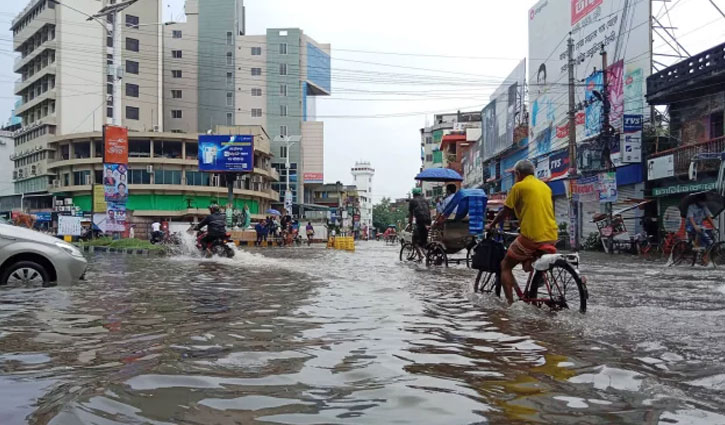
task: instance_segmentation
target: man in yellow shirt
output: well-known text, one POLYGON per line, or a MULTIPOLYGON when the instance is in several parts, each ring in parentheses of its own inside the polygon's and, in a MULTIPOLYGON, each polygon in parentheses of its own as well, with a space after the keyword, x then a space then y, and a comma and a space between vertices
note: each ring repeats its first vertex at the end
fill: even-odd
POLYGON ((555 220, 551 189, 546 184, 535 177, 535 168, 532 162, 527 160, 520 160, 514 167, 515 178, 516 182, 510 191, 504 204, 504 208, 499 212, 487 229, 495 228, 496 224, 513 214, 520 220, 520 233, 516 240, 510 246, 504 259, 501 264, 501 279, 508 302, 513 304, 513 287, 516 283, 512 270, 518 263, 523 263, 524 270, 529 271, 537 253, 545 245, 554 245, 558 238, 558 229, 555 220))

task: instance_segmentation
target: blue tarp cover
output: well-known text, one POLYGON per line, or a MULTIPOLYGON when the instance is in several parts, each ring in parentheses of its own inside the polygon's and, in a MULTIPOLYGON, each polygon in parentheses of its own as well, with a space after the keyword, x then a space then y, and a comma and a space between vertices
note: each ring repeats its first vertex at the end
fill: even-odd
POLYGON ((472 234, 481 234, 484 229, 484 215, 486 208, 487 200, 487 196, 482 189, 460 189, 453 197, 443 210, 442 215, 447 217, 457 208, 454 220, 461 220, 469 215, 469 232, 472 234))

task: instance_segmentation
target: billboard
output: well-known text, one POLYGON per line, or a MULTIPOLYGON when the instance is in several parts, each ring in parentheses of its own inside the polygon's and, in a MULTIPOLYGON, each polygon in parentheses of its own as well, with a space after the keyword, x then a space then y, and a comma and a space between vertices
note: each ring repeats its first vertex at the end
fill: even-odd
POLYGON ((479 141, 474 143, 468 151, 463 159, 462 164, 464 172, 463 177, 463 187, 468 188, 480 188, 483 184, 483 166, 480 155, 480 150, 478 146, 481 142, 479 141))
POLYGON ((104 197, 106 202, 125 203, 128 197, 128 191, 127 166, 124 164, 104 164, 104 176, 103 181, 104 197))
POLYGON ((103 128, 104 154, 104 163, 124 164, 128 164, 128 128, 106 125, 103 128))
POLYGON ((644 101, 645 80, 650 73, 651 48, 650 43, 650 2, 627 0, 541 0, 529 10, 529 63, 530 135, 532 156, 542 155, 566 147, 569 141, 568 120, 568 67, 567 42, 570 31, 574 44, 575 76, 575 97, 578 102, 588 101, 589 105, 576 114, 576 134, 578 143, 596 138, 601 131, 601 102, 592 103, 594 90, 601 89, 602 75, 594 70, 601 70, 602 62, 600 52, 603 44, 608 55, 607 82, 611 106, 609 120, 616 131, 621 132, 624 114, 643 114, 646 121, 649 112, 644 101))
POLYGON ((92 208, 93 212, 104 212, 107 208, 107 204, 105 198, 105 186, 101 184, 94 184, 93 189, 92 196, 93 204, 92 208))
POLYGON ((115 232, 122 232, 126 230, 126 222, 127 218, 126 203, 112 203, 108 203, 106 214, 106 219, 102 228, 104 232, 110 233, 115 232))
POLYGON ((203 172, 249 172, 253 171, 254 165, 254 136, 250 135, 199 135, 198 150, 199 170, 203 172))
POLYGON ((513 145, 514 141, 514 129, 523 119, 522 111, 526 73, 526 61, 522 60, 495 91, 491 97, 490 103, 482 110, 482 137, 481 152, 482 160, 485 161, 497 155, 513 145))
POLYGON ((305 183, 312 183, 310 184, 317 183, 322 184, 324 179, 324 177, 323 173, 304 173, 303 175, 303 179, 305 183))

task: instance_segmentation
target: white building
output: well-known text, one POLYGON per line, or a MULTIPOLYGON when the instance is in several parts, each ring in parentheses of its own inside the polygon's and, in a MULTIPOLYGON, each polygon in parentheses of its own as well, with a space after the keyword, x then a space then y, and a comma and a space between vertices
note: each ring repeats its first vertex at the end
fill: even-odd
POLYGON ((14 194, 14 188, 12 178, 13 163, 10 159, 10 155, 12 154, 14 149, 13 144, 12 132, 8 131, 0 130, 0 197, 14 194))
POLYGON ((369 162, 361 161, 363 162, 357 162, 351 170, 353 177, 353 184, 357 187, 360 200, 360 207, 361 215, 360 219, 361 227, 367 226, 368 228, 372 228, 373 216, 373 187, 372 178, 374 177, 375 171, 369 162))

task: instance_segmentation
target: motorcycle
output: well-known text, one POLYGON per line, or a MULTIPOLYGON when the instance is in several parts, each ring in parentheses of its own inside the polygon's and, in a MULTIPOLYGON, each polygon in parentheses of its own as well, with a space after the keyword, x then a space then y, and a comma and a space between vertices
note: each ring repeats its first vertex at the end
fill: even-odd
MULTIPOLYGON (((219 237, 208 243, 202 242, 208 232, 199 230, 197 233, 196 238, 196 246, 203 255, 210 257, 215 255, 220 257, 231 258, 235 257, 235 251, 233 247, 233 241, 231 238, 231 233, 227 232, 223 237, 219 237)), ((193 232, 193 227, 189 230, 193 232)))

